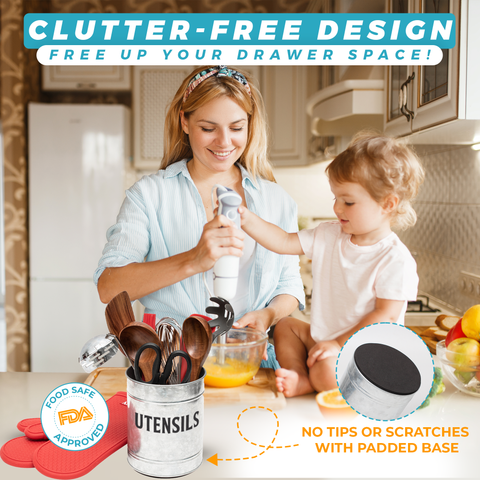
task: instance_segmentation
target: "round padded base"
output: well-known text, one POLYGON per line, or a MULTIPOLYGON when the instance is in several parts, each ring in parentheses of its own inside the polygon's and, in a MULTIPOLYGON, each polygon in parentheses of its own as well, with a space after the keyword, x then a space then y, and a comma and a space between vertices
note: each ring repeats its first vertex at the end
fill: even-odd
POLYGON ((419 390, 421 383, 421 376, 416 366, 405 354, 394 348, 383 344, 370 343, 359 346, 354 353, 354 360, 358 369, 367 380, 377 387, 387 392, 399 395, 411 395, 419 390))

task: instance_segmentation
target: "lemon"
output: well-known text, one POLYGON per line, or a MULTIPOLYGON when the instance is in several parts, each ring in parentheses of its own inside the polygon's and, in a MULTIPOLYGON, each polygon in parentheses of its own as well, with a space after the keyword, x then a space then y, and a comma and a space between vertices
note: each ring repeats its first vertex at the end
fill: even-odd
POLYGON ((461 327, 463 332, 467 337, 480 341, 480 305, 474 305, 466 311, 462 319, 461 327))

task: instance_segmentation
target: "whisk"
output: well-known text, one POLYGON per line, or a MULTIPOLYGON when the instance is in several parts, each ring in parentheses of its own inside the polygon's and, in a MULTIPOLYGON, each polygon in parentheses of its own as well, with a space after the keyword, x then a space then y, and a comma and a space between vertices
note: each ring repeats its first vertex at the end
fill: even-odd
MULTIPOLYGON (((175 319, 169 317, 165 317, 157 320, 155 329, 160 341, 162 356, 160 370, 163 371, 168 358, 173 351, 181 350, 181 339, 182 329, 175 319)), ((172 372, 167 381, 167 384, 177 384, 181 382, 181 357, 176 357, 173 362, 172 372)))

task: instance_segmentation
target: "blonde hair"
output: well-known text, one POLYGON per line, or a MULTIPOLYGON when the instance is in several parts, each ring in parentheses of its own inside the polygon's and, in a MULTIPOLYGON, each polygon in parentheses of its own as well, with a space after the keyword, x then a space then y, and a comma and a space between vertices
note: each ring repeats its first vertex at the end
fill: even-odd
POLYGON ((346 150, 341 153, 327 166, 326 171, 328 178, 338 183, 352 182, 360 184, 376 202, 383 206, 384 202, 388 196, 392 194, 398 197, 399 202, 396 208, 391 214, 391 225, 403 230, 415 224, 417 219, 416 213, 412 207, 411 203, 418 193, 419 188, 424 180, 424 171, 415 152, 405 144, 396 139, 370 131, 362 131, 355 135, 346 150))
POLYGON ((248 117, 248 132, 246 148, 238 161, 250 174, 255 179, 259 177, 275 182, 271 165, 267 158, 267 132, 266 117, 262 98, 247 72, 236 70, 245 76, 250 88, 251 96, 243 85, 237 80, 231 77, 214 75, 208 78, 195 87, 188 96, 185 102, 183 102, 184 94, 191 79, 197 74, 211 67, 204 66, 196 69, 184 80, 171 103, 166 116, 164 132, 164 151, 160 169, 165 169, 170 165, 183 159, 193 157, 188 135, 182 129, 180 117, 180 112, 183 111, 186 118, 191 114, 209 102, 224 95, 228 96, 244 109, 248 117))

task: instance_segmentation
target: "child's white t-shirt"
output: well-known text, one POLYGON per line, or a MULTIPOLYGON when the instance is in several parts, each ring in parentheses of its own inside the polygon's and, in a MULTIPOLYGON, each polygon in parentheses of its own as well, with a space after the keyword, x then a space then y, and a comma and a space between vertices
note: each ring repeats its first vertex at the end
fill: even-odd
POLYGON ((394 232, 372 246, 359 246, 352 243, 350 234, 343 233, 339 222, 325 222, 313 229, 301 230, 298 234, 302 248, 308 258, 312 258, 312 270, 313 282, 311 312, 311 335, 316 342, 335 338, 352 328, 367 314, 374 310, 376 298, 406 301, 397 323, 403 323, 407 300, 416 300, 418 281, 415 261, 407 248, 394 232))

